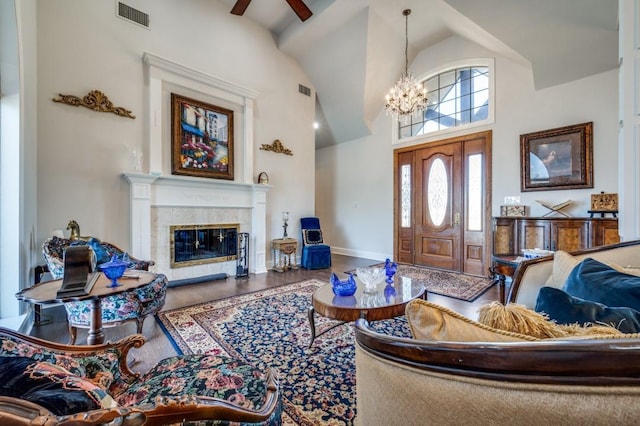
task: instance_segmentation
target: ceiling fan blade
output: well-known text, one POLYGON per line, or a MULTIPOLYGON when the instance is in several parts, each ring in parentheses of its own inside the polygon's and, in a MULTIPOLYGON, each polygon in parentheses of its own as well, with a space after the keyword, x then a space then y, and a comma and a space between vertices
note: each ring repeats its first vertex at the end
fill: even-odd
POLYGON ((286 0, 289 5, 300 19, 301 21, 305 21, 313 15, 311 11, 302 0, 286 0))
POLYGON ((233 7, 230 13, 236 15, 243 15, 247 8, 251 2, 251 0, 238 0, 233 7))

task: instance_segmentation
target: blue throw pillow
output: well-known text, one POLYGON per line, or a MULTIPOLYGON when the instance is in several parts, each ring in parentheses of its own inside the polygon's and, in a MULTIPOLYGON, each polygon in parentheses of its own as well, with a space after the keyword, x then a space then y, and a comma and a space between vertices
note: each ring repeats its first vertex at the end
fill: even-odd
POLYGON ((640 277, 619 272, 608 266, 591 258, 586 258, 573 269, 564 285, 563 290, 573 296, 587 300, 601 303, 610 307, 630 307, 640 312, 640 277))
POLYGON ((628 307, 608 307, 600 303, 589 301, 570 295, 559 289, 551 287, 542 287, 538 294, 535 311, 546 313, 550 319, 559 324, 604 324, 612 326, 624 333, 640 333, 640 312, 628 307))
POLYGON ((0 396, 6 396, 18 398, 40 405, 56 415, 66 415, 103 408, 115 406, 111 397, 103 390, 86 379, 72 374, 61 367, 45 362, 40 362, 28 357, 0 357, 0 396))

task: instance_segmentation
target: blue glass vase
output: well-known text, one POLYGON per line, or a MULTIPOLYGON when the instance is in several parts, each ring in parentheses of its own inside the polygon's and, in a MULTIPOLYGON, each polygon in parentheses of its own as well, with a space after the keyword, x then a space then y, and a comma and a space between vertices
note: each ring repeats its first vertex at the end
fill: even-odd
POLYGON ((388 258, 387 258, 385 262, 385 273, 387 277, 384 281, 388 284, 392 284, 393 283, 394 275, 396 274, 397 270, 397 263, 393 262, 388 258))

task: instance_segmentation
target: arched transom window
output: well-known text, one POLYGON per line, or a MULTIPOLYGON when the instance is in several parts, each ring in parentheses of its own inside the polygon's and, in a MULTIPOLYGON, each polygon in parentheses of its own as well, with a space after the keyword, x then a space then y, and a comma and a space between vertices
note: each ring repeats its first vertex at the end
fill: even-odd
POLYGON ((428 92, 428 107, 419 117, 413 117, 408 124, 400 123, 399 134, 400 139, 426 134, 482 122, 487 122, 490 117, 491 85, 490 66, 465 66, 447 70, 429 78, 423 82, 428 92))

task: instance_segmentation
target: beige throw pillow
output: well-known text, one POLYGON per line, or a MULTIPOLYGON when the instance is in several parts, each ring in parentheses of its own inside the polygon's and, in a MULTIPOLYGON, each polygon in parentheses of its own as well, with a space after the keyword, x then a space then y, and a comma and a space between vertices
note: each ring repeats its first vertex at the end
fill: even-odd
POLYGON ((407 304, 405 313, 412 334, 415 339, 430 341, 471 342, 510 342, 535 341, 540 339, 524 335, 496 329, 479 323, 439 305, 420 299, 416 299, 407 304))
POLYGON ((571 272, 581 261, 565 251, 559 250, 555 252, 553 262, 553 270, 552 274, 544 285, 551 287, 562 288, 571 272))

